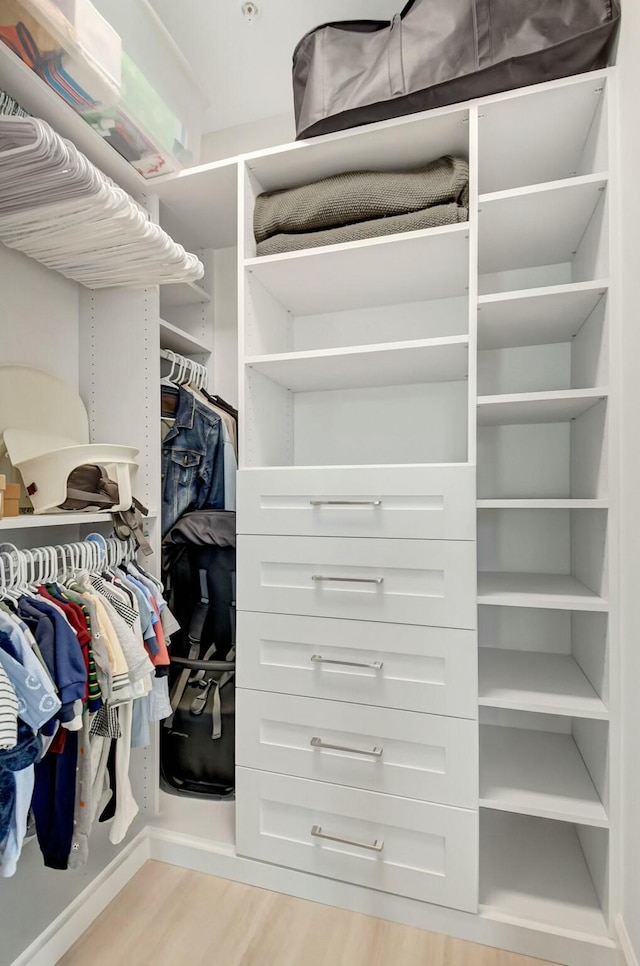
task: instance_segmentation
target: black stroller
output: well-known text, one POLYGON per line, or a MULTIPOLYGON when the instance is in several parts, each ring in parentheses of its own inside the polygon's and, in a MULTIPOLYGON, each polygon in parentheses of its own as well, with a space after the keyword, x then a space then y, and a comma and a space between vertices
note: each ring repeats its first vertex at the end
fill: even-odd
POLYGON ((161 726, 161 771, 163 787, 169 792, 223 799, 233 797, 235 785, 235 609, 236 557, 235 511, 210 510, 187 513, 176 523, 163 540, 163 578, 169 604, 182 629, 171 637, 170 687, 172 714, 161 726))

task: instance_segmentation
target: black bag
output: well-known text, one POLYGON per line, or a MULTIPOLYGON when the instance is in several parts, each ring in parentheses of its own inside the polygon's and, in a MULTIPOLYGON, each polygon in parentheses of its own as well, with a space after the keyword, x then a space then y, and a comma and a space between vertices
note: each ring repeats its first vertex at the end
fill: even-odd
POLYGON ((171 789, 184 793, 225 798, 234 795, 235 781, 235 514, 228 511, 199 511, 185 515, 169 532, 163 543, 163 575, 169 604, 183 630, 172 635, 170 685, 172 714, 161 727, 161 770, 164 783, 171 789))
POLYGON ((452 0, 409 0, 402 12, 389 21, 360 20, 328 23, 308 33, 299 43, 293 55, 293 83, 297 138, 306 138, 547 81, 604 67, 620 16, 618 0, 452 0))
POLYGON ((183 666, 171 692, 173 715, 164 722, 162 741, 162 771, 166 782, 179 791, 213 796, 221 798, 233 796, 235 784, 235 662, 195 659, 177 659, 183 666))

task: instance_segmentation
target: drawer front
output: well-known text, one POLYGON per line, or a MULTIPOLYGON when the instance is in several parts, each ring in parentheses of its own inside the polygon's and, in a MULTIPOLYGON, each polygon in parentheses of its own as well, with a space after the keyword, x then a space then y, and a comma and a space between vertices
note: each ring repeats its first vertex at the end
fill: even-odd
POLYGON ((476 546, 474 541, 435 541, 259 536, 238 537, 238 610, 254 611, 469 628, 476 628, 476 546))
POLYGON ((476 517, 475 468, 466 466, 373 468, 366 467, 325 469, 297 468, 278 470, 241 470, 238 475, 238 532, 248 534, 298 535, 470 540, 475 539, 476 517))
POLYGON ((237 850, 240 855, 402 896, 476 913, 478 900, 478 812, 421 802, 350 788, 241 768, 236 771, 237 797, 236 812, 237 850))
POLYGON ((477 634, 470 630, 325 619, 275 614, 240 612, 237 616, 237 680, 240 687, 258 690, 345 701, 359 704, 467 718, 478 718, 477 634))
POLYGON ((478 725, 473 721, 299 697, 238 689, 236 693, 237 722, 236 727, 237 762, 241 766, 427 801, 478 809, 478 725))

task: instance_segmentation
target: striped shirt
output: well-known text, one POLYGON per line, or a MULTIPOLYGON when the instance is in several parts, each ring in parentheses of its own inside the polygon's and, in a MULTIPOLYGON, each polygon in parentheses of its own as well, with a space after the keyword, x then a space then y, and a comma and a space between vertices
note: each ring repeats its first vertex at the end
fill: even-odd
POLYGON ((14 748, 17 743, 17 722, 18 700, 14 689, 4 668, 0 664, 0 750, 8 750, 14 748))

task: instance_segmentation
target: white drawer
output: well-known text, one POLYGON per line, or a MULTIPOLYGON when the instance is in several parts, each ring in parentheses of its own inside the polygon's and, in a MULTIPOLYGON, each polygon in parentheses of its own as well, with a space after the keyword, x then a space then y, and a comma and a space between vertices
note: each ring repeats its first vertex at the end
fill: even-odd
POLYGON ((333 617, 468 628, 476 628, 476 546, 474 541, 430 541, 317 537, 243 536, 238 537, 238 572, 237 603, 240 610, 333 617))
POLYGON ((472 466, 406 467, 301 468, 265 470, 241 470, 238 475, 238 533, 262 534, 471 540, 475 539, 476 517, 475 471, 472 466))
POLYGON ((426 801, 478 809, 478 724, 472 721, 286 695, 240 689, 236 693, 236 744, 238 765, 426 801))
POLYGON ((237 851, 240 855, 418 900, 476 913, 478 898, 478 812, 472 811, 242 768, 236 770, 237 799, 236 808, 237 851))
POLYGON ((459 717, 478 718, 477 634, 469 630, 315 618, 275 614, 239 612, 237 616, 237 680, 240 687, 266 691, 354 702, 361 704, 459 717))

